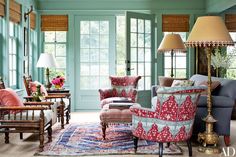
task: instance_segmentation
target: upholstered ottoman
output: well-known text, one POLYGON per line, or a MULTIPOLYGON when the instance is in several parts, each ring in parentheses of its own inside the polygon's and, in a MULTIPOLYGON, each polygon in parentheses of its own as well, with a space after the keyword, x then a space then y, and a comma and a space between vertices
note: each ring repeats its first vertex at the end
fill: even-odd
MULTIPOLYGON (((106 128, 107 128, 109 124, 124 124, 131 123, 132 121, 132 115, 129 109, 130 108, 123 108, 119 106, 116 107, 118 108, 114 108, 114 106, 111 108, 109 108, 109 105, 111 104, 108 104, 104 105, 100 113, 100 122, 102 127, 103 137, 104 141, 106 136, 105 131, 106 133, 106 128)), ((133 103, 133 107, 134 105, 139 107, 140 105, 137 103, 133 103)))

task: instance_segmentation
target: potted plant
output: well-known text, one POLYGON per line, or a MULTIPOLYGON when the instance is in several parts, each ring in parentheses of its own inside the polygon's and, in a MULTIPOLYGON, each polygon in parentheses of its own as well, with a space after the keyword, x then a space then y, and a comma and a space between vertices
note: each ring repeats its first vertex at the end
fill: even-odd
POLYGON ((62 76, 58 76, 55 78, 53 78, 52 83, 54 85, 55 89, 61 89, 63 87, 65 80, 66 79, 62 76))

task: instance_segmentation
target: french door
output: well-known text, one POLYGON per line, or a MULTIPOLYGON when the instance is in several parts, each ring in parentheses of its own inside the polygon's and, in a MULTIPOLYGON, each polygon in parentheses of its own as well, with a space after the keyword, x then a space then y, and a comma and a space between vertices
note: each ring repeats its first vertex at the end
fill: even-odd
POLYGON ((75 110, 87 109, 100 109, 99 102, 100 102, 99 97, 98 88, 105 88, 109 87, 109 75, 115 75, 115 17, 93 16, 78 16, 75 20, 75 35, 77 43, 76 44, 76 74, 78 82, 76 82, 76 86, 78 87, 76 91, 76 96, 78 96, 76 103, 75 110))
POLYGON ((150 77, 154 75, 154 64, 155 54, 156 52, 154 47, 155 43, 155 16, 150 14, 137 13, 131 12, 127 12, 126 15, 126 45, 127 59, 126 63, 127 71, 127 75, 139 75, 143 78, 139 81, 139 85, 138 89, 139 91, 138 96, 138 102, 141 104, 145 104, 143 105, 148 106, 151 104, 146 102, 150 102, 151 94, 150 89, 152 84, 154 84, 154 77, 150 77), (145 98, 149 98, 149 100, 143 99, 145 98))

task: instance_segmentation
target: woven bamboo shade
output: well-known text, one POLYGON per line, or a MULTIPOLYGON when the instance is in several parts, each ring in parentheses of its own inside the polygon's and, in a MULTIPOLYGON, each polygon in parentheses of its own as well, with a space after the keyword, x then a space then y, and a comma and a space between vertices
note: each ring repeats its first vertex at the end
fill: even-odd
POLYGON ((162 15, 162 32, 189 32, 189 15, 162 15))
POLYGON ((4 17, 5 15, 5 0, 0 0, 0 16, 4 17))
POLYGON ((35 29, 36 25, 36 14, 33 12, 31 12, 30 15, 30 27, 31 29, 35 29))
POLYGON ((227 28, 229 32, 236 32, 236 14, 226 14, 225 17, 225 23, 227 28))
POLYGON ((68 31, 68 15, 41 15, 41 31, 68 31))
POLYGON ((13 0, 10 0, 10 21, 11 21, 15 23, 20 23, 21 21, 21 5, 13 0))

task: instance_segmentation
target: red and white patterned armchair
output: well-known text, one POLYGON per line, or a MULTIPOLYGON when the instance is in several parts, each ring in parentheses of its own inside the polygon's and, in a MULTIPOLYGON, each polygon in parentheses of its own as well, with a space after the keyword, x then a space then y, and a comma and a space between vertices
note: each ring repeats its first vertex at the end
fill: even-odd
POLYGON ((111 88, 109 89, 99 89, 101 104, 100 102, 101 108, 106 104, 116 101, 129 101, 136 102, 137 96, 137 92, 136 88, 138 84, 138 82, 141 78, 141 76, 110 76, 111 86, 111 88))
POLYGON ((192 148, 190 138, 192 135, 192 128, 194 121, 197 106, 199 98, 201 92, 205 90, 206 88, 202 86, 192 86, 190 87, 160 87, 157 91, 157 100, 156 105, 153 109, 149 109, 140 107, 131 107, 130 109, 132 113, 132 131, 134 138, 134 147, 136 153, 137 149, 138 139, 142 139, 159 142, 159 156, 162 156, 163 152, 163 143, 167 143, 169 145, 170 142, 175 142, 186 141, 188 146, 189 152, 189 156, 192 156, 192 148))

